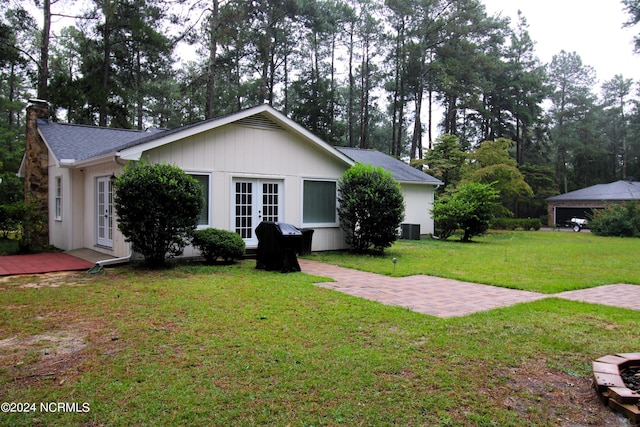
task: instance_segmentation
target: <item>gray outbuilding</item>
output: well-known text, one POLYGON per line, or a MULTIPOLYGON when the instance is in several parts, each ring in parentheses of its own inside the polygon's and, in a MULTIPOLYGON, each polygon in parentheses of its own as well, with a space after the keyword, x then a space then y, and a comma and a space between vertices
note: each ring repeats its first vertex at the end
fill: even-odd
POLYGON ((605 208, 607 205, 616 204, 623 204, 630 201, 640 201, 640 182, 631 179, 627 180, 622 180, 607 184, 600 184, 562 194, 547 198, 548 206, 548 225, 553 226, 564 226, 573 218, 591 218, 596 210, 605 208))

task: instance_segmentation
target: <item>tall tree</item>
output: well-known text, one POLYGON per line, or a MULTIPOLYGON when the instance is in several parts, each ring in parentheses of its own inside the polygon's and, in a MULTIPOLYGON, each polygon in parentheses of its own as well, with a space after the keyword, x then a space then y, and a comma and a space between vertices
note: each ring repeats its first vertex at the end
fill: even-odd
MULTIPOLYGON (((634 26, 640 23, 640 0, 622 0, 622 4, 623 4, 626 10, 629 15, 629 20, 624 25, 628 27, 634 26)), ((635 37, 635 48, 636 52, 640 52, 640 35, 635 37)))
POLYGON ((556 159, 556 174, 560 181, 559 183, 564 192, 569 191, 569 182, 568 169, 571 165, 571 150, 580 144, 585 144, 589 142, 581 139, 576 130, 576 125, 585 118, 589 110, 595 106, 595 98, 591 91, 595 81, 595 71, 592 67, 584 65, 579 55, 574 52, 569 53, 563 50, 553 57, 548 70, 550 81, 554 88, 551 97, 552 105, 550 111, 553 122, 552 140, 555 145, 556 159))
POLYGON ((208 33, 209 39, 207 84, 205 110, 205 118, 207 119, 214 116, 214 100, 215 94, 216 68, 216 58, 218 46, 218 36, 220 25, 219 0, 211 0, 211 4, 210 15, 208 21, 208 33))
POLYGON ((298 54, 299 60, 295 62, 301 70, 300 76, 291 84, 292 96, 285 99, 285 111, 291 110, 293 118, 303 124, 310 130, 332 144, 341 144, 342 135, 335 124, 336 114, 340 109, 342 102, 339 98, 336 88, 335 67, 336 45, 340 39, 341 28, 346 18, 345 14, 349 11, 341 4, 331 1, 310 1, 302 3, 300 17, 302 26, 301 30, 306 36, 301 41, 298 54))
POLYGON ((393 44, 393 48, 390 52, 389 59, 389 63, 393 65, 390 74, 390 80, 387 84, 387 90, 390 94, 391 126, 392 130, 391 135, 391 147, 390 151, 391 155, 398 157, 402 155, 403 138, 405 127, 405 107, 407 99, 406 82, 407 46, 409 42, 408 28, 408 24, 413 11, 409 3, 403 0, 388 0, 385 2, 388 12, 387 20, 393 30, 392 36, 393 44))
POLYGON ((511 36, 510 45, 506 53, 507 71, 506 79, 509 83, 507 91, 510 99, 509 107, 515 124, 507 135, 500 135, 511 139, 515 142, 517 163, 520 167, 527 161, 525 154, 531 142, 534 125, 542 118, 542 103, 549 94, 546 71, 535 55, 535 44, 528 31, 528 25, 525 17, 518 10, 518 20, 517 25, 511 36))
POLYGON ((90 123, 95 121, 101 126, 144 127, 146 97, 151 90, 154 80, 169 75, 171 46, 164 27, 166 17, 160 4, 155 1, 131 0, 96 0, 87 14, 88 24, 81 28, 77 43, 83 59, 80 69, 80 73, 86 99, 83 104, 85 121, 90 123))
POLYGON ((381 24, 380 20, 375 16, 374 4, 372 2, 367 8, 362 10, 362 23, 359 34, 361 46, 360 85, 359 89, 360 97, 360 111, 359 115, 360 131, 360 140, 359 144, 360 148, 370 148, 370 134, 372 114, 371 115, 372 92, 379 78, 378 73, 378 67, 375 63, 374 60, 381 48, 378 44, 380 40, 381 24))
POLYGON ((483 96, 491 89, 492 79, 486 77, 494 73, 492 69, 499 65, 500 51, 507 29, 507 20, 486 16, 483 5, 474 0, 470 0, 463 2, 455 2, 455 18, 447 24, 446 42, 437 49, 439 68, 437 88, 445 110, 443 121, 443 132, 461 136, 461 140, 468 143, 477 141, 470 141, 470 136, 481 139, 482 134, 477 134, 479 128, 467 129, 467 113, 484 115, 483 96))
POLYGON ((633 79, 625 79, 622 75, 617 74, 610 80, 603 83, 602 89, 605 107, 612 109, 615 118, 615 122, 617 129, 618 143, 619 149, 613 152, 620 152, 621 158, 621 171, 623 180, 627 178, 628 155, 628 134, 627 112, 629 97, 633 84, 633 79))

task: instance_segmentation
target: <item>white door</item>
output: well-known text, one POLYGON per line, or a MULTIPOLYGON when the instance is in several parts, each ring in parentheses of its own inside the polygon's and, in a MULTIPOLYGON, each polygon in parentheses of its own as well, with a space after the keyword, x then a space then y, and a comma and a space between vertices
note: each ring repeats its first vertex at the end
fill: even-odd
POLYGON ((110 177, 97 177, 96 219, 97 229, 97 245, 113 248, 113 187, 110 177))
POLYGON ((282 200, 283 202, 282 192, 283 182, 278 180, 234 179, 233 184, 233 196, 232 229, 244 239, 247 246, 255 246, 258 242, 255 232, 255 228, 263 221, 283 221, 282 200))

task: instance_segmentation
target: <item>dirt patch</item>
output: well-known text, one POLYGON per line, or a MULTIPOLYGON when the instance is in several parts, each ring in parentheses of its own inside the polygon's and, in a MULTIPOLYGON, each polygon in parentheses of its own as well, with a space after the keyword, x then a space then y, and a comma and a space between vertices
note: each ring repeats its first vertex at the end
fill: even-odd
POLYGON ((14 285, 20 288, 32 288, 36 289, 46 287, 59 287, 63 285, 70 286, 84 286, 90 283, 91 277, 86 274, 64 271, 66 272, 57 272, 33 275, 5 276, 0 278, 0 283, 5 283, 10 285, 14 285))
POLYGON ((521 414, 524 419, 535 421, 541 420, 552 421, 557 425, 578 427, 583 426, 610 427, 630 425, 626 419, 613 412, 600 401, 593 387, 591 379, 573 376, 561 371, 549 368, 544 360, 537 360, 521 367, 512 369, 505 375, 508 379, 506 390, 510 393, 502 397, 504 406, 521 414))
POLYGON ((75 368, 81 364, 91 343, 90 337, 99 327, 94 324, 84 323, 72 325, 65 328, 38 334, 22 336, 14 336, 0 341, 0 369, 4 370, 13 380, 22 384, 29 384, 41 381, 56 381, 62 383, 76 372, 75 368))

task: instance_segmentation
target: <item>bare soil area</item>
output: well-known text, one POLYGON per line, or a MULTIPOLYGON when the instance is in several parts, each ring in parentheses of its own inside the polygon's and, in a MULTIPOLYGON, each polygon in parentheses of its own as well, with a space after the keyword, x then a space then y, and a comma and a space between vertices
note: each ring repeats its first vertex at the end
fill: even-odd
POLYGON ((509 380, 507 388, 511 393, 503 397, 503 405, 522 414, 523 419, 534 420, 539 417, 546 419, 557 420, 557 425, 561 426, 576 427, 588 426, 603 427, 630 426, 629 421, 622 416, 611 411, 598 397, 594 389, 592 380, 570 375, 557 369, 550 369, 542 359, 518 368, 513 368, 506 375, 509 380), (533 406, 523 404, 522 400, 515 398, 524 395, 530 397, 526 402, 537 401, 540 405, 533 406))

